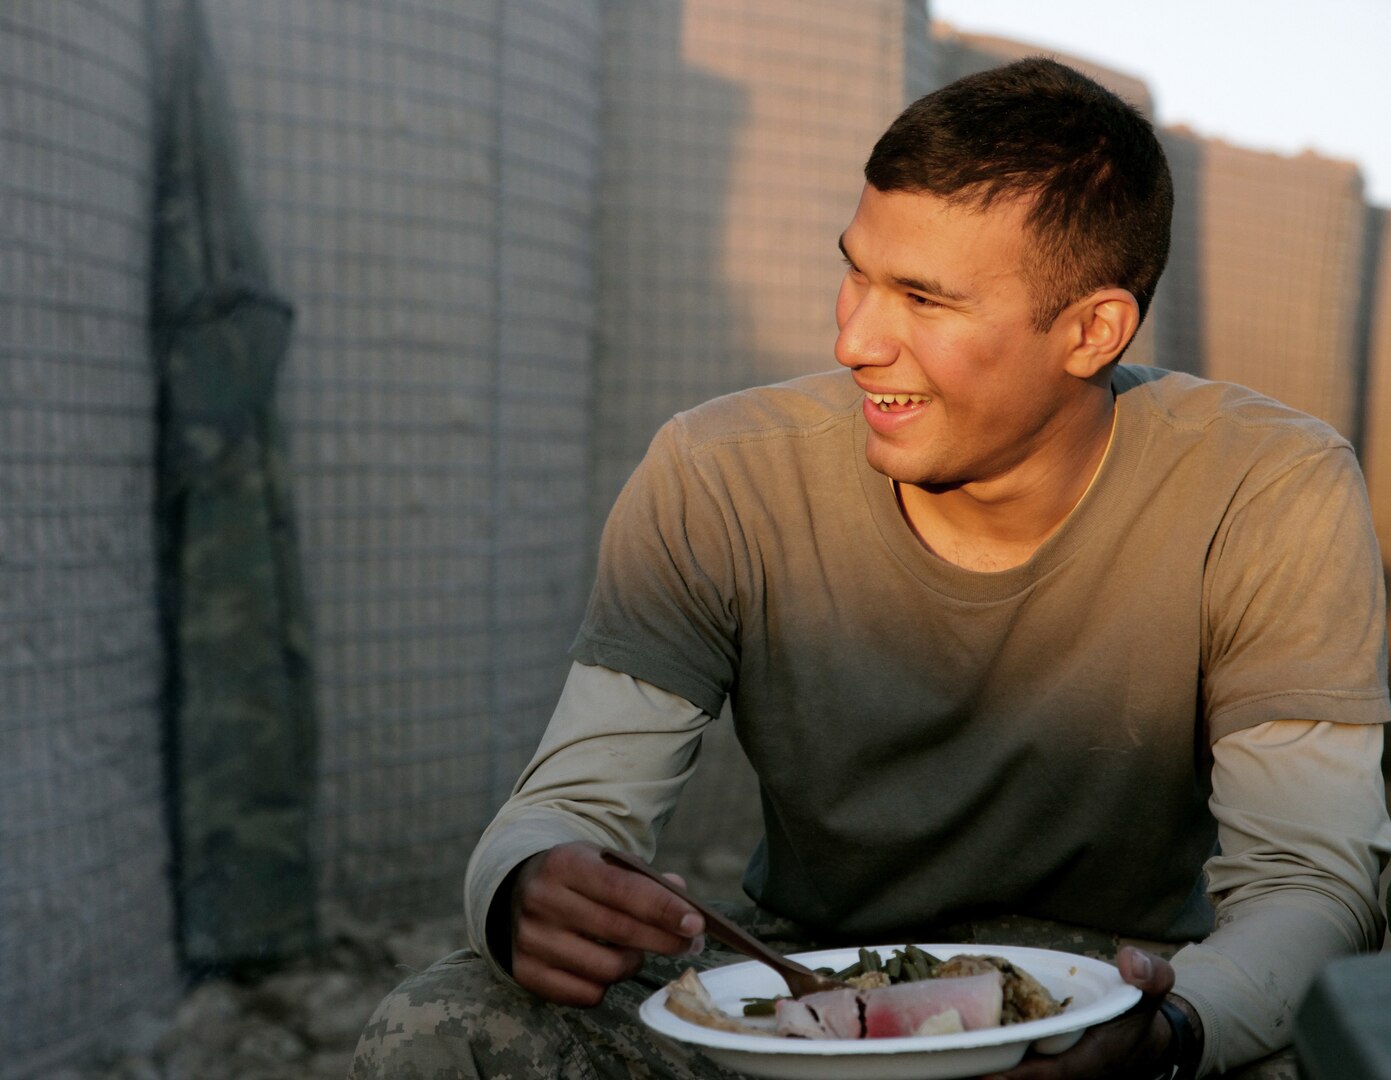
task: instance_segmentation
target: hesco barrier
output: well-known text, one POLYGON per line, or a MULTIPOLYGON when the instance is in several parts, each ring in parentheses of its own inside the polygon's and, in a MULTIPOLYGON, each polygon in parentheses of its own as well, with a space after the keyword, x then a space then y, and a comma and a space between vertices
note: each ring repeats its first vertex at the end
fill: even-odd
POLYGON ((0 517, 0 1048, 0 1076, 45 1075, 70 1051, 114 1030, 135 1009, 167 1007, 177 990, 167 865, 158 705, 162 666, 157 620, 153 531, 154 382, 146 332, 152 161, 151 61, 144 5, 136 0, 15 0, 0 7, 0 517))
POLYGON ((277 285, 296 306, 295 330, 281 385, 312 623, 320 716, 319 860, 322 895, 367 916, 402 916, 456 906, 470 845, 531 751, 563 676, 564 653, 585 594, 594 293, 592 224, 599 138, 599 4, 437 0, 383 4, 323 2, 208 4, 236 112, 247 183, 258 209, 277 285))
MULTIPOLYGON (((279 388, 311 621, 319 734, 312 844, 319 903, 382 919, 440 914, 457 906, 469 850, 529 756, 558 692, 588 588, 597 530, 615 493, 663 419, 716 393, 831 366, 837 235, 853 212, 863 159, 886 120, 945 72, 989 62, 996 44, 930 36, 921 0, 652 0, 201 0, 228 83, 244 174, 276 286, 297 312, 279 388)), ((184 0, 8 0, 0 15, 0 791, 0 1078, 29 1078, 123 1030, 137 1011, 166 1009, 180 990, 165 816, 154 538, 155 383, 146 324, 157 84, 184 0)), ((1251 163, 1171 135, 1180 199, 1175 258, 1138 360, 1244 378, 1355 429, 1356 386, 1381 384, 1388 361, 1384 215, 1356 215, 1358 194, 1343 172, 1265 155, 1260 188, 1284 208, 1277 231, 1232 195, 1251 163), (1238 255, 1262 261, 1237 213, 1319 272, 1319 311, 1281 302, 1290 274, 1237 270, 1238 255), (1321 349, 1299 371, 1240 354, 1243 318, 1268 335, 1309 314, 1321 349), (1219 251, 1205 230, 1215 214, 1228 222, 1219 251)), ((714 727, 688 798, 666 834, 660 858, 729 890, 759 828, 755 786, 726 723, 714 727)), ((1388 473, 1373 422, 1364 449, 1375 506, 1388 473)))

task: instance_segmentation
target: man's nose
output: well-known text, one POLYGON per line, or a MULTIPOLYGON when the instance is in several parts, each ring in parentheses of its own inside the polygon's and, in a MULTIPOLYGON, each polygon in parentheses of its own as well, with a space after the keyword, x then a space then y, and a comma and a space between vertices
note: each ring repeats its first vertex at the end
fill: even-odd
POLYGON ((836 341, 835 354, 837 361, 846 367, 887 366, 895 361, 899 353, 899 346, 882 303, 870 291, 856 297, 853 303, 846 303, 846 298, 842 297, 840 330, 836 341))

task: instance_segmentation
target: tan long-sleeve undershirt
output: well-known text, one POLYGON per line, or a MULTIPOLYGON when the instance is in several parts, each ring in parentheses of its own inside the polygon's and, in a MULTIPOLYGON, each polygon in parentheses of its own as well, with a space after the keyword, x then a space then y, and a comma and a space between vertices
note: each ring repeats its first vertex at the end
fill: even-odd
MULTIPOLYGON (((1211 809, 1217 821, 1220 851, 1205 867, 1219 925, 1205 941, 1185 947, 1174 959, 1180 993, 1197 1008, 1206 1032, 1203 1072, 1231 1068, 1289 1043, 1293 1013, 1319 969, 1336 956, 1377 948, 1385 928, 1376 895, 1378 875, 1391 855, 1391 835, 1379 766, 1383 734, 1380 726, 1286 720, 1261 724, 1229 734, 1214 744, 1211 809)), ((615 845, 652 859, 661 829, 695 766, 699 739, 711 717, 685 699, 610 669, 575 664, 541 746, 510 799, 480 840, 471 861, 466 892, 470 940, 506 976, 488 951, 485 919, 494 894, 509 872, 527 856, 573 839, 615 845)))

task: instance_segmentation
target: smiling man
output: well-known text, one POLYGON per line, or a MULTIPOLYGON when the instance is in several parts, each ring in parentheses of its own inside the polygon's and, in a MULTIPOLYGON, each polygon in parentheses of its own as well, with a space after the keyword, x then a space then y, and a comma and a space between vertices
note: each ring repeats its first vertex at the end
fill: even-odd
POLYGON ((1056 1057, 1030 1056, 1007 1075, 1016 1080, 1216 1074, 1265 1058, 1259 1076, 1281 1076, 1292 1011, 1324 962, 1378 944, 1384 929, 1375 890, 1391 841, 1378 764, 1388 711, 1381 569, 1360 476, 1349 445, 1324 424, 1241 388, 1118 363, 1147 311, 1166 258, 1172 195, 1165 158, 1147 121, 1109 92, 1060 64, 1036 58, 963 79, 909 106, 873 148, 861 200, 839 243, 848 265, 837 303, 837 371, 728 396, 665 424, 613 509, 569 681, 538 753, 475 851, 465 892, 473 946, 411 979, 386 1000, 362 1036, 354 1077, 729 1077, 709 1060, 649 1036, 634 1023, 635 1005, 679 966, 720 960, 700 950, 701 918, 652 882, 600 860, 602 844, 654 856, 658 835, 695 763, 702 730, 727 704, 761 785, 766 832, 745 873, 749 923, 806 942, 970 941, 1104 951, 1143 994, 1139 1005, 1056 1057))
POLYGON ((989 214, 925 192, 886 190, 867 184, 853 222, 840 241, 848 266, 837 304, 837 359, 852 371, 865 396, 866 458, 897 485, 905 516, 927 547, 972 570, 1000 569, 1023 562, 1075 506, 1101 461, 1111 431, 1113 408, 1109 368, 1139 326, 1138 301, 1129 290, 1117 287, 1093 289, 1040 322, 1032 275, 1026 270, 1028 218, 1037 196, 1013 199, 989 214))

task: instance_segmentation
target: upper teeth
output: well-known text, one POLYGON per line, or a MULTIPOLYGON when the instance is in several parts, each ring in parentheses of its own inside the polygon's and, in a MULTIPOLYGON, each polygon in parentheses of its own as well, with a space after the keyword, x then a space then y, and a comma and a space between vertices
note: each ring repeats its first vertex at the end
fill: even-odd
POLYGON ((923 403, 930 400, 929 395, 915 394, 885 394, 867 393, 867 397, 876 404, 881 405, 894 404, 905 405, 911 403, 923 403))

